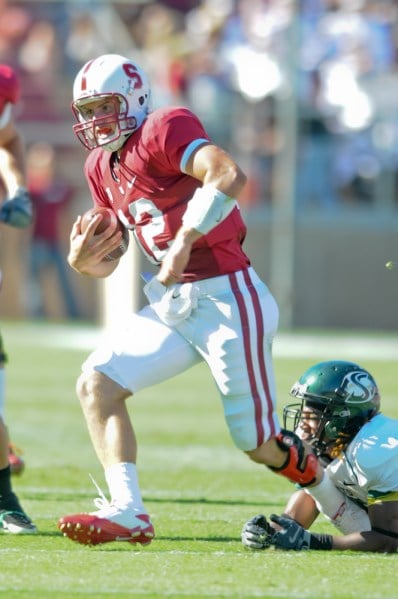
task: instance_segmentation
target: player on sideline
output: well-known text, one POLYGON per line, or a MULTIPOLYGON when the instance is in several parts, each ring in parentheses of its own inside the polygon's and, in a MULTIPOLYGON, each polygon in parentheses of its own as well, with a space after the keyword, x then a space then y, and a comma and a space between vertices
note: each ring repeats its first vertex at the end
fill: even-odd
MULTIPOLYGON (((13 106, 19 99, 20 88, 17 76, 13 69, 7 65, 0 64, 0 169, 2 182, 6 192, 6 198, 0 206, 0 222, 18 228, 27 227, 32 221, 32 208, 30 198, 26 189, 25 158, 25 147, 21 136, 15 125, 12 112, 13 106)), ((4 366, 6 359, 1 334, 0 337, 0 530, 13 533, 31 533, 36 532, 36 528, 24 512, 15 494, 12 490, 11 479, 11 470, 19 474, 24 466, 20 457, 14 452, 13 447, 9 442, 7 428, 4 421, 5 403, 5 371, 4 366)))
MULTIPOLYGON (((317 482, 322 475, 322 469, 314 454, 305 452, 303 443, 295 434, 282 435, 275 409, 275 391, 271 348, 278 321, 278 307, 266 285, 259 279, 242 247, 247 232, 236 199, 245 185, 246 177, 230 156, 212 142, 197 117, 185 107, 150 109, 150 89, 145 72, 129 59, 118 55, 104 55, 86 63, 76 77, 73 90, 74 131, 81 143, 90 151, 85 166, 85 173, 95 205, 111 207, 125 225, 132 230, 143 253, 160 269, 144 288, 150 304, 129 317, 110 345, 100 347, 90 355, 83 365, 77 391, 95 451, 104 469, 111 502, 103 497, 100 509, 89 514, 75 514, 62 517, 58 524, 61 531, 72 540, 85 544, 103 543, 115 540, 146 544, 154 537, 154 529, 142 501, 136 469, 136 439, 126 405, 127 398, 142 389, 180 374, 199 362, 206 361, 217 386, 230 434, 236 446, 256 462, 268 466, 293 481, 305 485, 317 482)), ((118 261, 103 261, 104 257, 120 245, 121 233, 112 236, 108 230, 92 239, 99 220, 95 218, 83 234, 80 215, 72 227, 68 262, 79 273, 96 277, 107 277, 116 269, 118 261)))
POLYGON ((292 388, 291 395, 301 402, 285 406, 284 423, 293 418, 293 428, 303 439, 312 444, 321 460, 327 465, 322 482, 318 485, 295 493, 290 499, 282 516, 271 515, 272 526, 263 515, 255 516, 244 525, 242 532, 242 541, 245 546, 254 549, 264 549, 272 545, 278 548, 296 550, 352 550, 396 553, 398 545, 398 420, 383 415, 380 411, 380 395, 375 381, 371 374, 356 364, 344 361, 330 361, 315 365, 306 371, 292 388), (311 533, 307 530, 315 520, 320 512, 343 534, 339 536, 311 533))

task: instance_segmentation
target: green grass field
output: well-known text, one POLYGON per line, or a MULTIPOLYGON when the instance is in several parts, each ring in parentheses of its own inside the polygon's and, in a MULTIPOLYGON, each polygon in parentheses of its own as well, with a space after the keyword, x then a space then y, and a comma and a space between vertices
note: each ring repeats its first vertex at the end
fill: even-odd
MULTIPOLYGON (((240 544, 240 527, 250 517, 258 513, 280 512, 293 487, 286 480, 251 462, 233 446, 228 436, 214 386, 204 366, 197 367, 184 375, 140 394, 129 402, 139 441, 140 480, 145 503, 155 525, 157 537, 150 546, 138 549, 127 543, 115 543, 91 548, 75 544, 61 535, 56 526, 58 518, 67 513, 92 510, 96 491, 89 477, 89 473, 105 488, 103 475, 92 450, 74 390, 75 381, 82 361, 95 337, 95 330, 87 327, 79 334, 77 325, 67 327, 22 322, 3 324, 2 331, 9 356, 7 418, 13 442, 23 447, 27 468, 23 476, 14 480, 14 486, 26 510, 39 527, 39 534, 31 537, 0 535, 0 595, 8 599, 29 597, 34 599, 89 597, 100 599, 112 596, 119 598, 240 598, 389 599, 398 597, 396 556, 345 552, 248 552, 240 544)), ((393 336, 351 336, 354 345, 347 346, 342 334, 330 339, 320 334, 308 339, 300 336, 276 347, 275 361, 280 407, 287 401, 289 387, 305 368, 329 355, 331 348, 345 350, 335 358, 347 358, 351 347, 361 348, 361 364, 373 373, 381 388, 384 413, 398 417, 398 346, 393 336)), ((334 529, 326 522, 320 519, 313 529, 331 533, 334 529)))

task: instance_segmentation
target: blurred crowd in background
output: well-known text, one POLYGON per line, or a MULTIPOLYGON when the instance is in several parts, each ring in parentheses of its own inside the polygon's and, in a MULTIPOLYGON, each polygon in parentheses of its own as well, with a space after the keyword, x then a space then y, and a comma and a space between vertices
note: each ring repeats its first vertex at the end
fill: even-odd
MULTIPOLYGON (((42 239, 30 241, 36 250, 30 261, 29 309, 33 315, 46 313, 37 284, 38 273, 46 264, 45 243, 60 246, 61 255, 65 257, 70 227, 76 215, 91 204, 81 170, 86 154, 72 134, 73 117, 70 108, 74 75, 87 60, 104 53, 119 53, 136 60, 150 75, 154 105, 186 105, 198 114, 215 142, 229 150, 248 174, 248 182, 242 202, 248 213, 271 215, 278 204, 282 178, 290 181, 291 203, 297 214, 334 214, 346 211, 377 210, 397 213, 398 201, 398 3, 392 0, 124 0, 66 0, 34 1, 0 0, 0 62, 14 66, 22 81, 22 97, 17 116, 36 170, 32 176, 38 202, 59 201, 43 214, 57 222, 57 226, 41 226, 42 239), (38 188, 37 163, 47 164, 50 155, 52 175, 42 180, 57 178, 57 193, 44 189, 42 200, 38 188), (282 159, 290 154, 290 162, 282 159)), ((58 254, 51 266, 58 270, 66 314, 73 316, 80 312, 66 288, 66 277, 58 254)))
POLYGON ((246 195, 248 204, 272 204, 274 190, 273 167, 287 138, 284 128, 293 122, 278 111, 279 104, 290 97, 290 114, 297 127, 296 203, 300 208, 333 210, 342 205, 374 202, 379 178, 384 174, 395 187, 398 158, 398 85, 398 5, 390 0, 199 0, 128 1, 122 2, 86 0, 75 1, 23 2, 2 0, 0 4, 0 61, 13 65, 22 77, 24 97, 20 116, 21 121, 72 121, 70 110, 72 81, 79 68, 89 59, 102 53, 114 52, 134 57, 148 72, 152 81, 154 105, 186 104, 200 116, 216 142, 227 147, 243 164, 251 178, 246 195))

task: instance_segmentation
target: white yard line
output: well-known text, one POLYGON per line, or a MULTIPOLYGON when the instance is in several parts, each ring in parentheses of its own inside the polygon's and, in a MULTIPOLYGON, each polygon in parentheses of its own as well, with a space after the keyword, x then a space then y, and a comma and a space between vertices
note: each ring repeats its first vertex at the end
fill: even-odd
MULTIPOLYGON (((345 335, 341 330, 337 332, 279 332, 275 339, 273 348, 274 358, 304 358, 329 359, 333 358, 358 360, 365 359, 398 361, 398 330, 396 335, 389 333, 360 332, 356 333, 351 331, 345 335)), ((28 322, 4 323, 1 329, 7 346, 13 339, 13 343, 33 346, 42 345, 51 347, 89 351, 95 348, 105 330, 89 325, 40 323, 28 322)))
POLYGON ((279 334, 276 338, 274 344, 274 357, 299 358, 346 359, 353 359, 357 361, 362 359, 383 360, 398 360, 398 333, 396 337, 380 335, 365 335, 360 332, 356 335, 351 332, 346 336, 342 335, 324 334, 320 335, 300 333, 296 334, 279 334))

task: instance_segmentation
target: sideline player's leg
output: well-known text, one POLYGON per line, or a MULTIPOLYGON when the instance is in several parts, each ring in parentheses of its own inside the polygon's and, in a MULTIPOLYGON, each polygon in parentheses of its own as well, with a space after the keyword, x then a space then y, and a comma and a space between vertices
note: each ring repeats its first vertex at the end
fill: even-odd
POLYGON ((9 442, 8 431, 4 421, 5 401, 5 372, 4 365, 6 361, 6 357, 3 348, 2 338, 0 334, 0 530, 7 532, 18 534, 30 534, 36 532, 36 527, 23 510, 17 497, 13 491, 11 481, 11 474, 12 470, 9 459, 9 442))
MULTIPOLYGON (((20 475, 24 471, 25 463, 21 456, 21 450, 15 445, 8 440, 8 459, 11 470, 11 474, 20 475)), ((0 333, 0 415, 4 420, 5 406, 5 379, 6 375, 5 370, 5 364, 7 361, 7 357, 4 350, 2 335, 0 333)))
POLYGON ((12 488, 11 479, 11 469, 8 460, 8 436, 7 429, 1 417, 0 420, 0 530, 6 532, 17 534, 28 534, 35 533, 37 529, 30 519, 23 510, 19 501, 12 488))
POLYGON ((25 468, 25 462, 21 455, 23 451, 12 442, 10 441, 8 444, 8 458, 10 466, 11 474, 13 475, 20 476, 23 472, 25 468))

